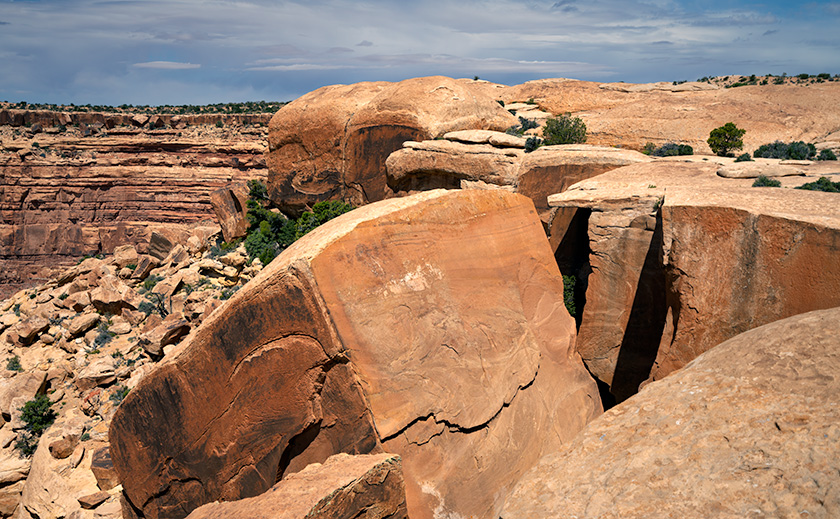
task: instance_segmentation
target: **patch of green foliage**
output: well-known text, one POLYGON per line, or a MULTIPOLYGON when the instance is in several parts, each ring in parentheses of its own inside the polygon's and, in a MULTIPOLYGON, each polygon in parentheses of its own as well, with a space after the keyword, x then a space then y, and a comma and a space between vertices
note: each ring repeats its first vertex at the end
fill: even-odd
POLYGON ((120 405, 120 404, 124 399, 130 391, 128 387, 120 385, 116 387, 114 392, 110 395, 110 399, 114 404, 115 407, 120 405))
POLYGON ((150 292, 156 285, 159 281, 163 280, 163 276, 153 275, 149 275, 144 281, 142 286, 145 291, 150 292))
POLYGON ((817 181, 804 184, 802 186, 798 186, 796 189, 819 191, 834 193, 840 193, 840 182, 833 182, 826 177, 820 177, 817 181))
POLYGON ((781 182, 777 180, 769 178, 764 175, 759 175, 756 179, 752 185, 752 187, 781 187, 781 182))
POLYGON ((23 369, 20 363, 20 356, 16 355, 8 359, 6 369, 10 371, 22 372, 23 369))
POLYGON ((820 152, 816 159, 816 160, 821 161, 834 161, 838 160, 836 154, 830 149, 824 149, 820 151, 820 152))
POLYGON ((29 457, 35 452, 39 438, 42 434, 55 420, 57 416, 47 395, 43 394, 27 402, 20 408, 21 414, 21 419, 24 423, 24 432, 19 435, 17 440, 15 446, 24 456, 29 457))
POLYGON ((648 143, 643 151, 652 156, 664 157, 669 156, 675 156, 694 155, 694 150, 690 145, 671 143, 667 143, 658 148, 655 147, 652 143, 648 143))
POLYGON ((586 125, 579 117, 571 117, 569 113, 555 118, 551 118, 547 119, 543 130, 544 145, 573 144, 586 143, 586 125))
POLYGON ((94 345, 97 349, 109 343, 116 335, 115 333, 109 331, 109 321, 100 321, 99 325, 97 330, 98 332, 93 342, 94 345))
POLYGON ((525 150, 526 154, 534 151, 538 148, 543 145, 543 140, 535 136, 531 136, 526 139, 524 151, 525 150))
POLYGON ((742 138, 746 131, 737 127, 734 123, 730 122, 711 131, 707 142, 713 152, 719 156, 731 156, 734 150, 739 150, 743 148, 743 142, 742 138))
POLYGON ((575 298, 575 294, 576 276, 564 275, 562 276, 564 287, 564 304, 572 317, 577 317, 577 312, 575 298))
POLYGON ((738 162, 753 161, 752 157, 747 153, 745 153, 740 155, 736 158, 734 162, 738 162))
POLYGON ((761 145, 758 149, 754 151, 753 156, 757 158, 772 158, 786 160, 809 160, 814 158, 817 152, 816 147, 812 144, 808 144, 803 141, 797 141, 789 143, 785 143, 780 141, 776 141, 772 143, 761 145))
POLYGON ((528 130, 537 128, 539 126, 535 119, 528 119, 519 115, 520 124, 509 128, 505 131, 508 135, 523 136, 528 130))
POLYGON ((279 213, 269 209, 270 203, 265 185, 261 182, 256 180, 248 181, 249 189, 248 210, 247 217, 251 225, 249 232, 244 242, 246 250, 251 261, 257 258, 265 265, 272 261, 276 256, 295 241, 317 227, 330 220, 353 209, 352 205, 339 201, 324 201, 314 204, 311 211, 304 212, 297 220, 292 220, 279 213))

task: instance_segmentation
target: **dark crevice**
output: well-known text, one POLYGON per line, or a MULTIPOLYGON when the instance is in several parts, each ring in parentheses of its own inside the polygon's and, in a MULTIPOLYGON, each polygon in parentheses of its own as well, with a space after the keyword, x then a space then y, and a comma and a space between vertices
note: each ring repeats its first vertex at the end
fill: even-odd
POLYGON ((589 258, 591 251, 589 243, 588 226, 591 209, 577 208, 555 252, 555 259, 562 276, 571 276, 575 278, 574 293, 574 301, 576 326, 579 330, 586 301, 586 292, 588 284, 588 278, 592 271, 589 258))
POLYGON ((657 216, 657 222, 643 266, 629 318, 619 352, 611 386, 611 392, 619 403, 638 392, 639 385, 648 378, 656 358, 664 329, 667 314, 666 287, 666 277, 663 261, 663 232, 661 216, 657 216))
POLYGON ((314 441, 317 437, 321 429, 321 421, 319 420, 309 426, 303 431, 292 438, 281 456, 276 475, 275 483, 281 481, 289 465, 293 459, 305 451, 314 441))

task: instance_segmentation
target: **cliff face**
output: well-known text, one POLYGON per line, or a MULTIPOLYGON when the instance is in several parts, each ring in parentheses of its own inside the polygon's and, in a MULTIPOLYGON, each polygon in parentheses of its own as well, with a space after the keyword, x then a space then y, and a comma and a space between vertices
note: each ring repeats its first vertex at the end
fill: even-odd
POLYGON ((141 127, 127 115, 73 114, 0 110, 0 146, 0 298, 54 276, 57 269, 76 262, 81 255, 112 252, 115 246, 132 242, 142 251, 154 230, 179 241, 188 229, 205 220, 214 220, 208 193, 233 182, 265 177, 264 148, 269 114, 233 116, 230 120, 218 115, 186 116, 153 116, 141 127), (157 124, 170 128, 151 129, 157 124), (207 124, 218 119, 222 125, 207 124))

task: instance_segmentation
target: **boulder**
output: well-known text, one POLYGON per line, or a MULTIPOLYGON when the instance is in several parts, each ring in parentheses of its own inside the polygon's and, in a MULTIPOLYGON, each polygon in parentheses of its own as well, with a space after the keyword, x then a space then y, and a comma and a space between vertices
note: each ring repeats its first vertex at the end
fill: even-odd
POLYGON ((39 394, 43 393, 45 389, 47 372, 45 371, 20 372, 13 377, 0 379, 0 411, 5 419, 8 421, 11 415, 10 411, 13 399, 17 397, 23 397, 25 402, 33 399, 39 394))
POLYGON ((17 337, 17 341, 23 345, 27 345, 37 340, 39 335, 44 332, 47 331, 50 325, 48 320, 39 316, 32 316, 22 320, 12 328, 13 332, 17 337))
POLYGON ((101 315, 95 312, 91 312, 82 314, 74 318, 67 326, 67 330, 70 336, 77 336, 83 334, 98 324, 101 318, 101 315))
POLYGON ((118 315, 125 308, 135 310, 140 303, 141 298, 133 289, 124 283, 117 276, 111 275, 107 275, 99 280, 97 287, 90 291, 90 297, 92 305, 100 312, 118 315))
POLYGON ((95 508, 104 502, 111 497, 109 493, 105 491, 99 491, 94 493, 78 497, 79 505, 84 509, 91 509, 95 508))
POLYGON ((225 188, 218 189, 210 193, 210 201, 219 223, 222 229, 223 239, 227 242, 246 235, 250 224, 246 216, 248 209, 246 203, 248 199, 249 191, 248 186, 243 183, 238 183, 225 188))
POLYGON ((413 517, 430 517, 433 511, 488 517, 497 513, 508 487, 544 453, 557 449, 602 411, 596 386, 573 351, 575 324, 564 307, 562 281, 531 200, 513 193, 481 190, 447 191, 438 190, 361 207, 317 228, 285 251, 205 321, 172 356, 143 378, 118 408, 110 427, 112 457, 128 500, 146 517, 183 517, 202 504, 257 496, 312 462, 322 462, 335 453, 361 454, 388 451, 401 455, 406 476, 407 508, 413 517))
POLYGON ((113 383, 116 379, 115 371, 116 367, 115 359, 109 355, 99 355, 95 360, 80 370, 75 380, 76 387, 81 391, 86 391, 97 386, 105 386, 113 383))
POLYGON ((392 196, 386 183, 385 160, 406 141, 432 139, 451 131, 473 129, 505 130, 517 121, 491 97, 474 88, 470 82, 437 76, 410 79, 397 83, 376 82, 324 87, 301 97, 285 106, 273 117, 269 125, 269 150, 267 154, 269 197, 287 212, 296 213, 320 200, 341 199, 359 205, 392 196))
POLYGON ((687 519, 717 517, 837 517, 840 513, 840 410, 835 399, 840 392, 840 356, 840 308, 797 315, 743 333, 706 352, 679 371, 644 388, 638 395, 606 412, 591 424, 564 450, 546 456, 518 482, 499 516, 509 519, 542 517, 619 518, 679 517, 687 519))
POLYGON ((162 260, 167 257, 167 256, 174 246, 170 239, 158 232, 152 232, 149 242, 148 251, 149 255, 150 255, 158 260, 162 260))
POLYGON ((778 162, 752 161, 744 161, 721 166, 717 171, 717 175, 726 178, 757 178, 758 176, 773 177, 796 176, 804 176, 805 172, 801 169, 779 164, 778 162))
POLYGON ((133 245, 128 244, 126 245, 119 246, 114 249, 113 258, 119 268, 123 268, 130 264, 137 265, 139 257, 137 251, 133 245))
MULTIPOLYGON (((567 229, 551 231, 567 237, 559 241, 557 256, 573 268, 563 273, 579 276, 585 292, 577 347, 594 376, 609 385, 619 384, 613 393, 620 401, 636 392, 640 381, 659 379, 681 367, 711 347, 749 329, 799 313, 840 305, 840 268, 835 260, 840 252, 840 208, 833 194, 792 189, 751 188, 752 179, 721 178, 714 163, 660 161, 624 167, 576 184, 563 193, 549 197, 551 206, 576 211, 577 223, 566 220, 567 229), (573 238, 582 233, 583 241, 573 238)), ((782 177, 783 185, 794 186, 810 179, 782 177)))
POLYGON ((90 470, 93 474, 96 480, 97 485, 101 490, 106 491, 111 489, 119 485, 118 475, 114 467, 111 456, 111 451, 109 446, 105 445, 96 448, 92 453, 90 465, 90 470))
POLYGON ((258 496, 228 503, 211 503, 198 508, 189 515, 189 519, 251 518, 256 519, 326 519, 352 517, 407 519, 404 480, 399 456, 384 453, 352 456, 345 454, 338 454, 330 457, 322 464, 313 464, 281 481, 268 491, 258 496))
POLYGON ((160 357, 163 353, 163 348, 169 345, 178 343, 191 329, 189 322, 184 319, 182 315, 176 314, 169 314, 161 323, 145 333, 138 339, 138 344, 144 348, 148 354, 154 357, 160 357))

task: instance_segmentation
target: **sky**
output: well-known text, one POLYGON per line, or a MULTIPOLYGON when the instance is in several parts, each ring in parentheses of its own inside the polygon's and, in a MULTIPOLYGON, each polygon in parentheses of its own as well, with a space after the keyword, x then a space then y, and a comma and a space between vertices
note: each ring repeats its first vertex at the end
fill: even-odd
POLYGON ((542 78, 563 77, 603 82, 641 82, 691 80, 714 75, 840 73, 840 1, 596 0, 401 0, 212 1, 181 0, 0 0, 0 101, 67 104, 201 104, 249 101, 287 101, 325 85, 440 75, 483 79, 509 85, 542 78))

